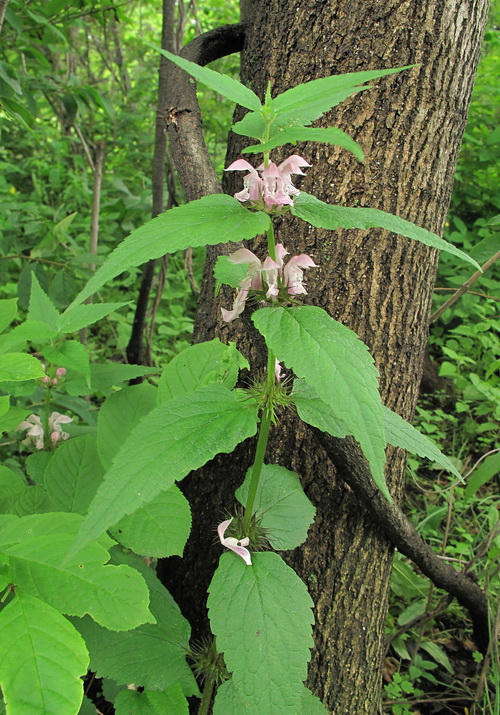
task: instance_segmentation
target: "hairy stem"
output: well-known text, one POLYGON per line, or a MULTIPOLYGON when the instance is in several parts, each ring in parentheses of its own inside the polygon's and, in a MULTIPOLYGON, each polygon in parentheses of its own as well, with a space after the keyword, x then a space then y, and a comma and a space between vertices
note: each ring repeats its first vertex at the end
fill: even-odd
POLYGON ((263 409, 259 431, 254 463, 252 469, 250 485, 245 510, 243 521, 243 527, 244 533, 246 533, 252 515, 263 463, 267 445, 271 422, 273 415, 272 405, 269 399, 272 394, 272 390, 274 383, 274 367, 275 357, 271 351, 268 352, 268 364, 265 391, 266 401, 263 409))
POLYGON ((208 715, 215 682, 214 677, 209 677, 205 682, 205 687, 204 687, 199 709, 198 711, 198 715, 208 715))

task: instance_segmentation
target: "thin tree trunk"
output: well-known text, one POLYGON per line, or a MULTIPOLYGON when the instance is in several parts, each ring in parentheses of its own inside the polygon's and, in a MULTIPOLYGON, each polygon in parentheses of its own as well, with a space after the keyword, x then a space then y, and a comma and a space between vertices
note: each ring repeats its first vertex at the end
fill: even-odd
POLYGON ((2 30, 6 11, 9 1, 10 0, 0 0, 0 32, 2 30))
MULTIPOLYGON (((93 255, 97 254, 98 245, 99 227, 101 189, 104 161, 105 144, 104 140, 98 140, 96 147, 94 166, 93 198, 92 203, 91 226, 89 245, 89 252, 93 255)), ((90 265, 91 270, 95 271, 96 265, 90 265)))
MULTIPOLYGON (((300 153, 313 165, 301 187, 330 203, 370 206, 392 212, 438 233, 442 232, 488 9, 487 0, 433 0, 415 1, 290 0, 286 3, 256 1, 242 64, 242 79, 261 95, 269 79, 275 94, 304 81, 337 73, 420 63, 420 67, 377 81, 374 88, 343 103, 321 125, 335 125, 352 134, 363 146, 367 158, 362 166, 344 151, 308 143, 281 153, 300 153)), ((266 462, 283 464, 300 474, 307 493, 318 509, 307 543, 288 557, 307 585, 316 605, 315 645, 308 683, 335 715, 372 715, 380 711, 380 667, 392 558, 391 545, 349 488, 342 482, 323 449, 311 440, 311 432, 289 415, 275 429, 266 462)), ((438 252, 379 230, 327 232, 311 228, 289 216, 278 225, 277 237, 292 254, 308 252, 321 267, 308 273, 308 302, 324 307, 334 318, 354 329, 369 346, 378 365, 383 402, 407 418, 412 418, 420 381, 438 252)), ((218 556, 210 534, 231 506, 233 490, 242 480, 251 457, 251 446, 245 445, 229 458, 222 456, 186 481, 185 489, 193 508, 193 534, 184 563, 170 575, 170 587, 199 632, 203 633, 205 592, 218 556)), ((247 314, 227 327, 220 319, 220 301, 214 300, 210 266, 217 251, 210 248, 196 328, 197 342, 217 335, 236 342, 254 365, 262 364, 261 342, 255 337, 247 314)), ((391 448, 388 452, 387 479, 397 498, 404 488, 404 455, 391 448)), ((238 157, 243 139, 232 135, 228 161, 238 157)), ((265 255, 263 239, 251 247, 265 255)), ((342 447, 350 458, 348 441, 342 447)))
MULTIPOLYGON (((160 61, 158 84, 158 101, 155 125, 155 137, 152 176, 152 219, 164 211, 164 191, 165 177, 166 137, 165 121, 167 108, 168 94, 168 60, 161 54, 160 61)), ((128 363, 142 364, 144 360, 144 351, 143 340, 148 304, 155 271, 155 261, 151 260, 144 266, 130 339, 126 351, 128 363)), ((161 48, 172 52, 174 48, 174 24, 175 0, 163 0, 161 48)))
MULTIPOLYGON (((93 163, 93 187, 91 217, 91 223, 89 243, 89 253, 96 256, 98 247, 99 227, 101 190, 105 151, 105 140, 97 140, 96 147, 93 163)), ((82 328, 79 333, 81 342, 86 346, 87 340, 87 328, 82 328)), ((84 302, 89 303, 93 303, 93 294, 84 302)), ((95 271, 96 265, 91 263, 89 266, 91 271, 95 271)))

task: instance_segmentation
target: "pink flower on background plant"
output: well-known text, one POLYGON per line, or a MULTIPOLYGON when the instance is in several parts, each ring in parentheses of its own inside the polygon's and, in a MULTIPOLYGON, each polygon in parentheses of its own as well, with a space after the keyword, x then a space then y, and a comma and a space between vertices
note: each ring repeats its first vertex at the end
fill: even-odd
POLYGON ((289 295, 307 294, 303 284, 303 269, 317 267, 313 260, 306 254, 301 254, 293 257, 285 264, 283 259, 288 253, 282 244, 276 244, 276 262, 269 256, 261 263, 257 256, 248 249, 240 249, 228 257, 229 261, 236 264, 249 264, 247 274, 239 284, 239 289, 234 301, 232 310, 221 309, 224 322, 231 322, 243 312, 250 290, 257 294, 261 293, 263 298, 276 301, 281 289, 289 295))
MULTIPOLYGON (((35 414, 30 414, 27 419, 18 425, 17 430, 27 430, 26 437, 21 444, 26 446, 33 445, 35 448, 40 450, 44 448, 44 431, 40 417, 35 414)), ((49 418, 49 425, 50 437, 53 447, 59 440, 66 440, 70 435, 63 431, 61 425, 66 424, 73 421, 73 419, 58 412, 52 412, 49 418)))
POLYGON ((248 566, 252 564, 250 552, 245 548, 249 543, 249 537, 239 540, 234 537, 225 537, 225 532, 233 520, 232 518, 222 522, 217 528, 218 533, 221 544, 234 552, 242 558, 248 566))
POLYGON ((225 171, 250 171, 243 179, 244 186, 243 190, 235 194, 235 198, 242 202, 249 202, 255 208, 259 208, 272 212, 275 208, 280 209, 286 205, 293 205, 292 196, 297 195, 301 192, 292 184, 291 175, 296 174, 305 175, 301 168, 312 166, 299 155, 292 155, 278 165, 272 162, 266 167, 262 163, 256 170, 246 159, 238 159, 229 166, 225 171))

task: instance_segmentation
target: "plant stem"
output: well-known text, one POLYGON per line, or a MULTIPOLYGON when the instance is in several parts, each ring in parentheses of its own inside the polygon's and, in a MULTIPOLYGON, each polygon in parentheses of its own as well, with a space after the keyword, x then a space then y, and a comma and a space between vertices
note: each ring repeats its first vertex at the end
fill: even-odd
POLYGON ((270 402, 275 379, 274 371, 275 357, 273 353, 269 350, 268 357, 267 376, 265 390, 265 396, 266 400, 263 409, 259 430, 259 434, 256 449, 254 463, 252 469, 251 478, 243 521, 243 530, 246 535, 250 521, 252 515, 263 463, 267 445, 271 422, 273 415, 272 405, 270 402))
POLYGON ((215 682, 212 676, 205 681, 205 685, 202 696, 199 709, 198 711, 198 715, 208 715, 211 700, 215 682))
POLYGON ((267 231, 268 251, 269 255, 273 261, 276 261, 276 249, 275 245, 274 228, 271 220, 270 227, 267 231))
POLYGON ((51 403, 51 389, 47 386, 46 388, 45 405, 43 424, 44 434, 44 445, 46 449, 50 449, 52 447, 52 443, 49 431, 49 418, 51 403))

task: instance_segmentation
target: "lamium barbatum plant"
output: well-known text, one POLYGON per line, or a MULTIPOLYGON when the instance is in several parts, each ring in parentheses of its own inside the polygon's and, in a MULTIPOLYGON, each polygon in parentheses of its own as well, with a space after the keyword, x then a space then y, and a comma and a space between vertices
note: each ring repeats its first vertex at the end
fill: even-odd
MULTIPOLYGON (((391 497, 383 476, 387 443, 427 457, 459 477, 454 465, 423 435, 380 402, 377 371, 367 347, 354 332, 314 305, 303 305, 308 272, 318 267, 319 258, 302 253, 292 257, 281 243, 275 244, 273 221, 286 213, 321 229, 380 227, 452 254, 478 267, 474 260, 433 233, 377 209, 332 206, 297 188, 292 179, 311 167, 307 158, 294 154, 277 164, 271 152, 284 145, 316 141, 339 146, 363 160, 363 151, 353 139, 337 128, 311 128, 310 124, 371 80, 410 68, 401 68, 334 76, 298 85, 273 98, 269 86, 264 100, 237 81, 163 51, 169 59, 196 78, 250 111, 232 130, 257 142, 242 152, 260 155, 256 165, 240 157, 225 170, 245 172, 236 195, 214 194, 170 210, 141 226, 123 241, 61 316, 35 281, 31 294, 46 306, 42 318, 49 321, 45 351, 57 365, 77 365, 90 386, 91 371, 64 336, 107 314, 100 306, 86 305, 83 301, 122 272, 163 255, 191 247, 250 240, 265 233, 267 253, 258 257, 249 246, 217 259, 215 281, 235 289, 234 305, 222 308, 221 321, 234 322, 252 303, 252 323, 267 345, 267 372, 255 375, 248 387, 236 387, 239 369, 251 367, 234 344, 224 345, 217 339, 192 346, 166 365, 157 383, 123 388, 109 396, 99 411, 97 434, 67 439, 60 425, 71 418, 47 410, 45 421, 32 415, 20 425, 35 448, 53 452, 44 468, 44 484, 58 508, 22 517, 11 513, 0 524, 5 607, 0 614, 0 625, 7 636, 17 631, 22 616, 28 641, 35 621, 67 647, 65 675, 57 668, 46 668, 39 680, 43 695, 62 679, 66 696, 49 702, 51 713, 78 713, 82 697, 78 679, 87 667, 123 686, 133 683, 145 692, 123 690, 114 704, 133 709, 136 699, 184 712, 187 696, 201 696, 200 713, 229 713, 323 713, 323 705, 304 685, 312 644, 312 601, 303 582, 278 554, 303 544, 316 511, 303 491, 298 474, 265 460, 268 437, 284 409, 294 409, 302 421, 337 437, 354 436, 365 455, 375 485, 390 502, 391 497), (234 496, 241 507, 206 525, 206 534, 219 534, 213 548, 223 552, 210 585, 207 604, 213 641, 191 651, 202 694, 186 664, 190 629, 173 600, 143 560, 182 554, 192 524, 188 502, 175 484, 220 453, 231 453, 240 442, 257 435, 254 460, 234 496), (62 478, 74 486, 72 501, 63 499, 55 488, 62 478), (83 489, 79 481, 83 468, 92 476, 91 489, 83 489), (78 598, 72 598, 76 583, 84 583, 78 598), (21 543, 29 531, 29 549, 21 543)), ((19 658, 0 662, 0 680, 6 701, 21 703, 27 670, 7 682, 1 673, 13 674, 19 658)), ((30 360, 31 379, 45 379, 30 360)), ((233 495, 227 494, 227 509, 232 509, 233 495)))

